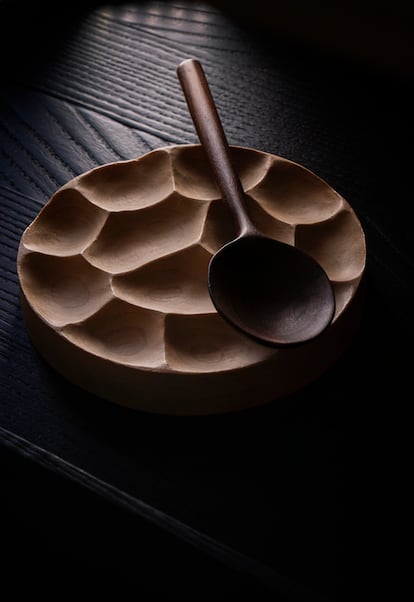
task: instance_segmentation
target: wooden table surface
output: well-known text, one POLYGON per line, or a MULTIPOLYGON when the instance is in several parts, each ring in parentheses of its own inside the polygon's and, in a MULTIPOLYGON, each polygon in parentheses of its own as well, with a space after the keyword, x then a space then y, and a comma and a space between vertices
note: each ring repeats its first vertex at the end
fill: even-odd
POLYGON ((70 584, 80 576, 94 587, 129 583, 146 595, 161 593, 163 600, 230 600, 244 592, 258 600, 342 600, 364 554, 389 558, 394 529, 387 520, 377 521, 390 510, 381 493, 397 486, 393 465, 407 419, 408 354, 401 348, 412 328, 413 258, 408 212, 412 201, 412 154, 406 147, 412 125, 413 89, 410 79, 277 37, 275 33, 243 23, 209 4, 174 2, 141 2, 101 6, 95 2, 78 12, 55 9, 50 17, 42 6, 21 11, 4 2, 1 26, 4 63, 0 102, 0 388, 1 510, 10 527, 5 541, 9 567, 40 575, 45 566, 62 577, 70 566, 70 584), (30 343, 22 321, 15 258, 21 234, 55 190, 74 176, 103 163, 132 158, 165 145, 198 141, 175 72, 178 62, 192 56, 204 64, 230 144, 253 147, 297 161, 321 176, 350 202, 365 229, 368 251, 366 304, 361 328, 349 350, 315 383, 284 401, 231 415, 196 418, 156 416, 129 411, 92 396, 67 383, 44 363, 30 343))

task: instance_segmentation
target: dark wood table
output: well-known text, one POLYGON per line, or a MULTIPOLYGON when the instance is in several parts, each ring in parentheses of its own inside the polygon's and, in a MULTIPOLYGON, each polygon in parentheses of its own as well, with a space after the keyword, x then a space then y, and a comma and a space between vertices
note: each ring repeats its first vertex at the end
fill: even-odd
POLYGON ((129 586, 145 600, 160 593, 163 600, 231 600, 244 593, 251 600, 342 600, 355 577, 366 577, 370 593, 375 584, 385 588, 384 558, 388 572, 396 549, 394 534, 403 524, 399 474, 407 469, 399 454, 410 403, 408 391, 413 299, 413 258, 409 209, 412 204, 412 138, 413 89, 410 74, 400 74, 277 36, 273 31, 239 20, 209 4, 170 2, 141 2, 104 6, 94 2, 79 10, 57 5, 51 13, 43 7, 1 3, 2 76, 0 106, 0 487, 3 560, 1 582, 34 592, 57 588, 122 593, 129 586), (177 63, 190 56, 202 60, 231 144, 254 147, 299 162, 321 176, 350 202, 365 229, 368 251, 366 304, 361 327, 348 351, 318 381, 281 402, 230 415, 201 417, 157 416, 126 410, 75 388, 47 366, 30 343, 22 321, 15 258, 21 234, 55 190, 74 176, 102 163, 132 158, 165 145, 198 141, 175 74, 177 63), (365 558, 375 559, 373 574, 365 558))

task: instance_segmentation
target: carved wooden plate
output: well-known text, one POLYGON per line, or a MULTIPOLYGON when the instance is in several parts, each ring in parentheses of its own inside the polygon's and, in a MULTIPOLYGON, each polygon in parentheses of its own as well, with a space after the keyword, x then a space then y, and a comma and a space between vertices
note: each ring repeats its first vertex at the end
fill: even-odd
POLYGON ((49 364, 69 380, 104 399, 144 411, 180 414, 203 414, 232 411, 279 399, 315 380, 333 363, 350 341, 359 323, 360 305, 357 300, 365 267, 366 254, 364 233, 351 205, 325 182, 305 168, 286 159, 250 148, 230 147, 247 196, 251 218, 267 235, 304 249, 322 264, 334 286, 337 307, 334 322, 320 338, 297 348, 275 349, 260 345, 233 329, 215 312, 207 288, 207 266, 212 253, 235 236, 232 216, 221 198, 200 145, 177 145, 156 150, 136 159, 104 165, 74 178, 57 191, 22 235, 18 256, 18 269, 25 322, 32 341, 49 364))

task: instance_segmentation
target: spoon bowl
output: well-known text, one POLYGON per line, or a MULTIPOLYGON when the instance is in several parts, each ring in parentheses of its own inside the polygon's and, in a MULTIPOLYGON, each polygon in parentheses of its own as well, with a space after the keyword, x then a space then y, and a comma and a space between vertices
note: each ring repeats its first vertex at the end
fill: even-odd
POLYGON ((247 334, 263 343, 280 346, 295 345, 314 338, 328 326, 332 319, 332 305, 328 303, 320 304, 321 298, 330 298, 331 286, 324 271, 305 253, 300 252, 292 254, 288 245, 257 233, 239 237, 221 248, 212 258, 209 265, 209 279, 208 284, 211 298, 218 312, 232 324, 247 334), (296 277, 298 273, 302 274, 300 280, 296 277))
POLYGON ((195 126, 201 143, 204 148, 221 192, 237 220, 239 233, 237 237, 217 251, 210 260, 208 272, 208 286, 211 299, 218 312, 231 324, 252 338, 262 343, 281 347, 302 344, 320 335, 331 323, 335 310, 335 298, 329 278, 321 266, 309 255, 294 246, 278 241, 259 232, 251 221, 246 209, 243 187, 231 161, 229 146, 202 67, 198 60, 187 59, 178 66, 177 73, 195 126))

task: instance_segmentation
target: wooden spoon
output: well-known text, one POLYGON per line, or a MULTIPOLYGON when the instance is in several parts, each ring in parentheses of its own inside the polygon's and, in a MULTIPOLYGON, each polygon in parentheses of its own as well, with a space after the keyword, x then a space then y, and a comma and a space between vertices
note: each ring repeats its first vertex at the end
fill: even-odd
POLYGON ((232 165, 229 146, 202 67, 198 60, 188 59, 177 66, 177 72, 199 139, 205 150, 222 195, 234 213, 238 223, 238 236, 218 250, 210 260, 208 274, 208 285, 211 298, 216 309, 228 322, 259 342, 277 346, 293 346, 310 341, 322 333, 332 321, 335 309, 335 299, 331 284, 324 270, 314 259, 299 249, 266 236, 258 231, 251 221, 246 210, 244 192, 239 178, 232 165))

